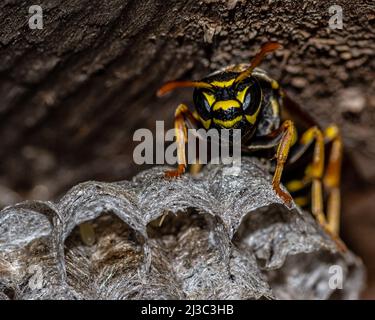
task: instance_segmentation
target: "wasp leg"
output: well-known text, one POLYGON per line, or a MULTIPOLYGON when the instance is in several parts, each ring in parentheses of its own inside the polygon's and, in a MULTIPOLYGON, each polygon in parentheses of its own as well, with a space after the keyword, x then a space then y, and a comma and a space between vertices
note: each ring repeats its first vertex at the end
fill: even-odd
POLYGON ((341 136, 339 130, 336 126, 332 125, 325 130, 325 135, 326 143, 332 143, 331 149, 326 170, 323 181, 325 187, 328 192, 327 213, 328 227, 331 232, 335 235, 339 235, 340 211, 340 190, 341 166, 343 149, 343 145, 341 136))
POLYGON ((296 130, 294 125, 291 120, 285 120, 277 131, 282 133, 282 137, 278 145, 276 155, 276 167, 272 183, 273 188, 278 195, 289 205, 291 204, 292 198, 291 196, 280 188, 280 184, 283 168, 288 156, 291 145, 295 142, 296 134, 296 130))
POLYGON ((324 214, 323 199, 323 190, 322 179, 324 171, 324 136, 322 132, 319 128, 314 126, 307 130, 302 136, 300 140, 300 144, 304 146, 308 146, 315 141, 312 163, 307 169, 305 175, 304 181, 309 182, 310 180, 312 184, 311 187, 311 209, 312 213, 318 221, 322 226, 327 227, 327 222, 324 214))
POLYGON ((299 190, 310 184, 311 184, 311 211, 314 216, 322 226, 327 227, 327 222, 324 214, 323 203, 323 190, 322 179, 324 171, 324 136, 322 132, 318 127, 314 126, 305 131, 300 139, 298 147, 293 150, 289 159, 288 163, 292 163, 298 160, 308 149, 315 141, 312 162, 305 171, 305 177, 300 181, 292 181, 286 184, 288 191, 294 192, 299 190))
POLYGON ((169 178, 176 178, 182 175, 185 171, 186 167, 186 163, 185 144, 187 141, 188 136, 187 135, 187 120, 192 124, 196 124, 197 121, 193 114, 186 105, 180 104, 177 108, 175 112, 175 122, 174 122, 176 138, 177 148, 178 168, 175 170, 166 171, 165 176, 169 178))
POLYGON ((290 157, 294 161, 300 157, 302 150, 306 150, 315 141, 312 164, 307 167, 303 180, 294 186, 291 185, 294 192, 311 183, 311 211, 324 230, 328 233, 342 251, 346 251, 346 247, 338 236, 338 230, 340 207, 340 196, 339 185, 342 144, 338 133, 338 129, 334 127, 328 127, 324 134, 318 127, 312 127, 303 134, 300 140, 299 148, 295 150, 295 154, 290 157), (324 171, 324 155, 325 145, 328 141, 333 143, 327 170, 323 180, 324 171), (328 212, 327 219, 324 213, 323 198, 323 186, 322 179, 324 182, 324 187, 329 189, 328 208, 328 212))
MULTIPOLYGON (((196 161, 196 163, 192 163, 190 166, 189 173, 193 175, 197 175, 201 170, 203 166, 202 164, 196 161)), ((199 123, 199 117, 197 112, 195 110, 192 114, 192 115, 194 118, 196 123, 199 123)), ((199 159, 199 155, 198 155, 196 160, 199 159)))
POLYGON ((189 172, 192 175, 197 175, 201 170, 203 166, 201 163, 195 163, 191 164, 189 172))

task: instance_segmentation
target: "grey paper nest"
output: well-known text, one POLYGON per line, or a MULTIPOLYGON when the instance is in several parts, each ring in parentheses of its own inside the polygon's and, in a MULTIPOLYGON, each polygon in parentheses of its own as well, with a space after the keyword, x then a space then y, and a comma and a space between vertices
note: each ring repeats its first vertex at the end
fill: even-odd
POLYGON ((164 177, 165 168, 157 167, 137 175, 133 180, 114 183, 88 182, 77 185, 57 202, 27 201, 0 211, 0 299, 263 299, 302 299, 357 298, 363 285, 364 270, 360 260, 350 252, 341 253, 333 241, 321 229, 310 215, 294 206, 289 210, 272 190, 270 176, 258 161, 250 159, 243 162, 240 176, 229 175, 221 165, 208 165, 198 177, 184 176, 180 179, 168 181, 164 177), (95 241, 91 246, 81 240, 78 226, 89 220, 95 231, 95 241), (343 289, 336 289, 330 285, 332 265, 341 268, 343 277, 343 289), (162 216, 166 217, 160 226, 162 216))

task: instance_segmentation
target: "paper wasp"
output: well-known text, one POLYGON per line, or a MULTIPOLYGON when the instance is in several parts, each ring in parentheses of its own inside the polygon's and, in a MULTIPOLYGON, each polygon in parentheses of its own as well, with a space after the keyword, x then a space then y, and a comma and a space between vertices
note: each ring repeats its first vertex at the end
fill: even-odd
POLYGON ((273 79, 263 70, 257 67, 265 56, 279 48, 279 44, 271 42, 264 45, 249 64, 233 65, 213 73, 199 81, 173 81, 167 83, 158 90, 159 97, 174 89, 184 87, 195 87, 193 97, 196 111, 192 112, 184 103, 178 106, 175 113, 175 125, 178 161, 178 169, 166 172, 167 177, 177 177, 184 173, 186 166, 185 145, 187 122, 196 128, 241 129, 243 148, 247 153, 264 158, 271 158, 275 160, 272 185, 274 190, 287 205, 293 200, 302 207, 311 206, 311 212, 326 231, 338 242, 340 207, 340 178, 343 147, 339 130, 334 124, 323 130, 287 96, 277 81, 273 79), (290 193, 285 192, 280 186, 282 182, 290 193), (299 163, 304 163, 302 171, 299 163), (330 154, 326 158, 325 153, 330 154))

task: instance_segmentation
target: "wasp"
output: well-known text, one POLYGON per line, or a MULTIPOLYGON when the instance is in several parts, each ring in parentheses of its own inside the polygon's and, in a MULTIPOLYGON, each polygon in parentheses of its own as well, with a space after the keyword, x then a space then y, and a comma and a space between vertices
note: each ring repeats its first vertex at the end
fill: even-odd
POLYGON ((167 177, 178 177, 185 172, 186 166, 185 146, 188 125, 196 128, 213 129, 241 129, 242 148, 246 153, 257 157, 273 159, 274 163, 271 170, 273 175, 272 185, 275 192, 288 206, 293 200, 302 207, 309 207, 313 215, 326 232, 343 247, 342 242, 338 239, 340 216, 340 180, 343 145, 341 136, 337 125, 331 125, 323 130, 310 116, 303 113, 301 108, 286 94, 277 81, 270 77, 267 72, 258 67, 264 57, 281 47, 277 42, 267 42, 248 64, 232 65, 215 72, 199 81, 172 81, 165 84, 158 90, 157 95, 161 96, 177 88, 189 87, 194 88, 193 96, 195 111, 191 111, 185 104, 180 104, 175 111, 175 128, 177 148, 178 169, 166 172, 167 177), (282 190, 281 183, 285 186, 288 192, 282 190))

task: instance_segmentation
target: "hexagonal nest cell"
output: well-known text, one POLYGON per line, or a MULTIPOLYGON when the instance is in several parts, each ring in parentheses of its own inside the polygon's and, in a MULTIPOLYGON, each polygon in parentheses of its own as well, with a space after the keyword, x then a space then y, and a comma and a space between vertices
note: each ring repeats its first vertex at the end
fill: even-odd
POLYGON ((27 201, 0 211, 0 298, 5 299, 327 299, 331 298, 356 299, 364 284, 364 269, 360 260, 349 251, 342 252, 309 214, 293 204, 291 208, 286 207, 273 191, 269 174, 256 159, 243 159, 240 175, 230 175, 223 165, 207 165, 198 176, 185 175, 179 179, 169 180, 164 178, 165 167, 158 167, 145 171, 128 181, 114 183, 88 182, 77 185, 57 202, 27 201), (340 270, 341 285, 332 285, 332 271, 340 270))

